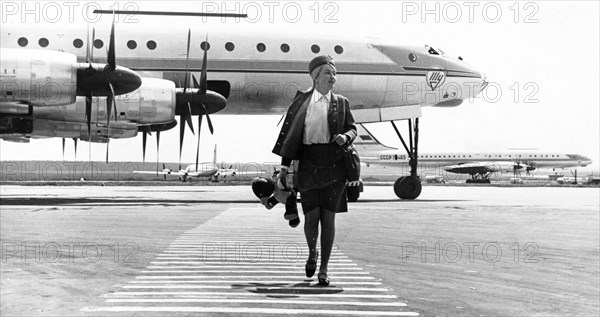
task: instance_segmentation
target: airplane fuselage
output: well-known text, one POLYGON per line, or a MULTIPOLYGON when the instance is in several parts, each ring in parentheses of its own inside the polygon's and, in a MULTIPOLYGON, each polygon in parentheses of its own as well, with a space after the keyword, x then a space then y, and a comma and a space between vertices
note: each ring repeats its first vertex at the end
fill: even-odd
MULTIPOLYGON (((502 153, 422 153, 418 155, 418 160, 421 165, 425 167, 430 166, 455 165, 480 162, 484 163, 499 163, 499 165, 506 165, 504 163, 510 163, 538 168, 559 168, 582 167, 591 164, 591 160, 584 156, 576 154, 546 153, 542 152, 506 152, 502 153)), ((361 158, 361 162, 372 164, 389 164, 393 165, 404 164, 408 164, 409 159, 407 155, 398 150, 370 151, 358 151, 361 158)))
MULTIPOLYGON (((145 76, 168 80, 180 88, 185 81, 186 63, 190 72, 199 75, 203 52, 201 46, 206 47, 204 36, 209 34, 208 65, 208 88, 219 93, 227 98, 227 106, 220 114, 282 114, 297 90, 307 90, 311 85, 307 70, 308 61, 317 55, 328 54, 335 59, 338 72, 336 92, 349 98, 357 122, 372 122, 420 116, 420 105, 455 106, 478 95, 487 84, 485 75, 459 59, 447 56, 428 46, 412 47, 395 44, 380 43, 376 40, 313 35, 309 37, 298 34, 279 34, 271 32, 246 34, 243 30, 214 29, 194 27, 189 62, 186 61, 187 26, 164 29, 159 32, 150 32, 147 26, 122 24, 117 26, 115 47, 118 65, 131 69, 145 76)), ((85 62, 87 34, 86 28, 42 29, 37 27, 5 25, 2 30, 1 48, 40 50, 39 59, 44 59, 44 51, 59 51, 67 55, 74 55, 77 62, 85 62)), ((25 68, 8 69, 3 76, 0 112, 15 104, 15 100, 30 90, 32 71, 25 68), (20 69, 27 73, 19 74, 20 69)), ((103 52, 108 42, 108 31, 98 27, 96 31, 94 63, 104 63, 107 57, 103 52)), ((3 58, 3 66, 17 63, 3 58)), ((49 106, 41 102, 39 106, 49 106)), ((25 103, 29 100, 16 100, 25 103)), ((61 86, 70 86, 61 82, 61 86)), ((53 80, 51 75, 46 80, 53 80)))

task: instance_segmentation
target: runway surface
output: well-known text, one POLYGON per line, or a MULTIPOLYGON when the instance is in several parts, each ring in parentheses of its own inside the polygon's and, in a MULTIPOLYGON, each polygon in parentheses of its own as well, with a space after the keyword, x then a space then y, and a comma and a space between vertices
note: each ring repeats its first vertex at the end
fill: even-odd
POLYGON ((331 286, 317 286, 316 276, 306 279, 303 268, 307 255, 302 227, 290 228, 283 218, 283 206, 266 211, 246 186, 143 187, 3 186, 0 190, 0 239, 2 243, 1 316, 145 316, 149 315, 206 316, 268 315, 345 316, 466 316, 597 315, 599 311, 599 225, 600 191, 596 188, 424 187, 422 196, 416 201, 399 201, 389 187, 366 187, 358 203, 350 203, 350 212, 337 215, 336 244, 330 266, 331 286))

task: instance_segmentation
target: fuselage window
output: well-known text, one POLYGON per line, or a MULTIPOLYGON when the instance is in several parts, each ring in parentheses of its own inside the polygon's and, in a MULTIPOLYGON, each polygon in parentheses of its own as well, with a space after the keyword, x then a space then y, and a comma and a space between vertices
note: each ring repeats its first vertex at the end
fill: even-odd
POLYGON ((312 45, 311 47, 311 51, 316 54, 317 53, 321 52, 320 51, 320 47, 317 45, 312 45))
POLYGON ((137 48, 137 44, 136 41, 132 40, 129 40, 127 43, 127 47, 132 50, 137 48))
POLYGON ((342 54, 343 52, 343 47, 339 46, 341 45, 337 45, 334 47, 334 51, 338 54, 342 54))
POLYGON ((22 37, 18 39, 18 45, 22 47, 24 47, 28 45, 28 41, 27 38, 23 37, 22 37))
POLYGON ((259 52, 264 52, 266 49, 266 45, 262 43, 258 43, 256 47, 259 52))
POLYGON ((48 39, 44 38, 40 38, 38 42, 38 44, 42 47, 46 47, 50 44, 49 43, 48 39))
POLYGON ((104 44, 102 40, 98 39, 97 38, 94 42, 94 47, 98 49, 102 48, 104 44))
POLYGON ((147 48, 151 50, 152 50, 156 49, 157 45, 157 43, 155 41, 151 40, 147 42, 147 48))
POLYGON ((200 46, 203 51, 209 50, 210 48, 210 44, 208 42, 204 41, 203 41, 200 46))
POLYGON ((416 54, 412 53, 410 53, 409 56, 408 55, 410 61, 412 62, 416 62, 417 60, 418 59, 416 54))
POLYGON ((83 45, 83 41, 80 39, 75 39, 73 42, 73 46, 76 48, 81 48, 83 45))
POLYGON ((284 43, 285 44, 281 44, 280 48, 282 52, 287 53, 288 53, 290 49, 289 45, 284 43))
POLYGON ((229 51, 233 51, 235 49, 235 45, 231 42, 227 42, 225 45, 226 50, 229 51))

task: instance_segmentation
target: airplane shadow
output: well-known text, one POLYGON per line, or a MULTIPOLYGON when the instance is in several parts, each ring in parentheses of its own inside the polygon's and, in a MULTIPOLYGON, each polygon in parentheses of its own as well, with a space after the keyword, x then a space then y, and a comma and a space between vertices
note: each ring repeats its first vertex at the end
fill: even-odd
POLYGON ((299 297, 300 294, 318 295, 327 294, 334 294, 344 292, 343 288, 334 286, 323 286, 316 284, 311 285, 310 280, 305 280, 305 282, 295 283, 297 284, 277 283, 258 283, 236 284, 231 285, 231 289, 242 289, 252 293, 266 295, 264 296, 275 298, 294 298, 299 297))
POLYGON ((424 199, 406 200, 402 200, 398 198, 392 199, 360 199, 356 202, 350 204, 364 203, 385 202, 398 202, 405 203, 436 202, 469 202, 474 200, 447 199, 424 199))
MULTIPOLYGON (((122 206, 134 204, 141 205, 157 205, 166 206, 186 204, 211 204, 223 202, 224 201, 210 200, 170 200, 166 201, 163 199, 140 199, 136 197, 124 198, 89 198, 75 197, 71 198, 51 197, 17 197, 13 198, 9 197, 0 199, 0 205, 5 206, 28 206, 51 205, 63 206, 64 205, 76 205, 74 206, 91 205, 122 206)), ((227 200, 226 203, 256 203, 256 200, 227 200)))

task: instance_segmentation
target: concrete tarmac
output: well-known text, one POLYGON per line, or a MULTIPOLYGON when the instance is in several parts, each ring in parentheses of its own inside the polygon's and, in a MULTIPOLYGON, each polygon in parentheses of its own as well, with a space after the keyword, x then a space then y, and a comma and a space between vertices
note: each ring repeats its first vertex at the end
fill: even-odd
POLYGON ((25 186, 1 186, 0 192, 1 288, 1 316, 238 316, 285 315, 334 316, 596 316, 600 314, 599 229, 600 190, 596 188, 468 187, 426 186, 416 201, 399 201, 389 186, 367 186, 358 203, 351 203, 349 213, 336 215, 336 243, 330 266, 331 286, 318 287, 316 277, 305 278, 306 249, 302 227, 290 228, 283 218, 283 205, 268 211, 259 203, 248 186, 143 187, 25 186))

